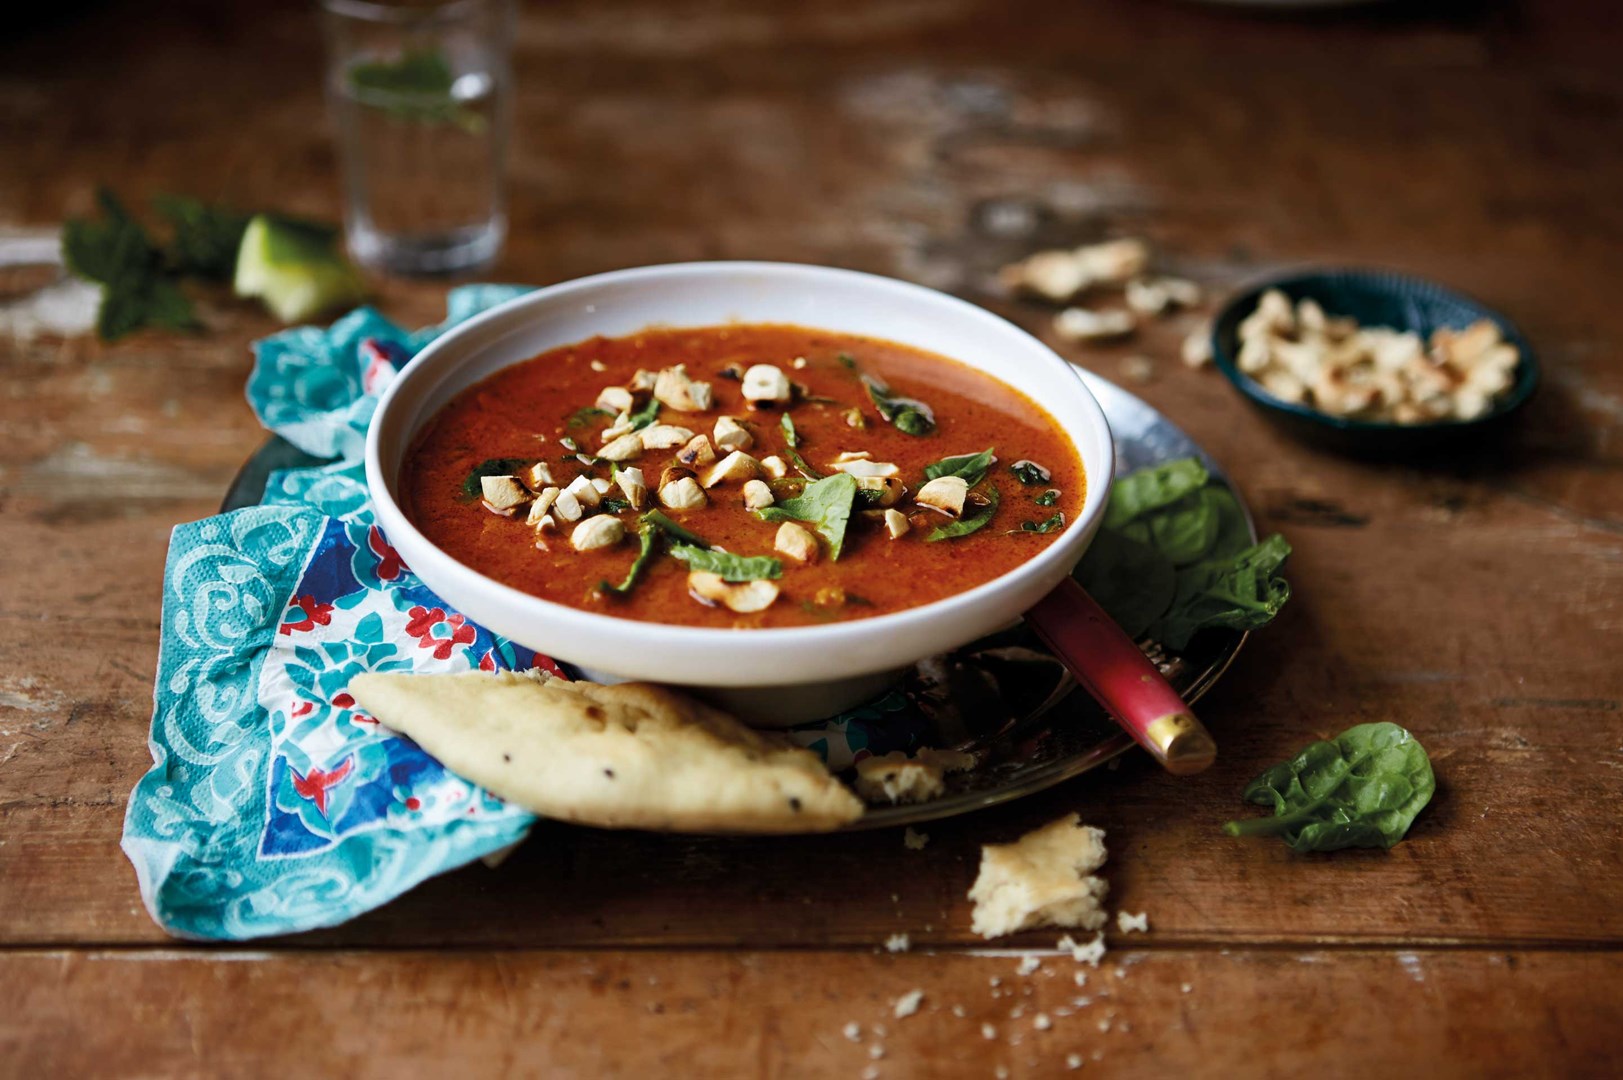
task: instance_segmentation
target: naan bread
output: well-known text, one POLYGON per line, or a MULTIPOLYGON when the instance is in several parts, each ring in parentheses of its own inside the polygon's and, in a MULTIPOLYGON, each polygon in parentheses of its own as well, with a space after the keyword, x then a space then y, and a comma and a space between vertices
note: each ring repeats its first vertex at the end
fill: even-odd
POLYGON ((861 816, 863 803, 829 774, 815 754, 754 731, 731 716, 664 687, 641 683, 612 685, 536 679, 509 672, 469 673, 429 675, 365 674, 354 679, 347 688, 361 706, 388 727, 410 737, 451 770, 511 802, 546 817, 596 826, 692 832, 791 833, 832 830, 861 816))

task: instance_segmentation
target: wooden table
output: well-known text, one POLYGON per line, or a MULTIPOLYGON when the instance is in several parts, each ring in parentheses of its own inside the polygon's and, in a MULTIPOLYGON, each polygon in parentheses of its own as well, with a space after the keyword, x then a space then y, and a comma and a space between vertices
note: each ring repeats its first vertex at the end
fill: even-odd
MULTIPOLYGON (((1222 290, 1288 262, 1378 263, 1440 278, 1518 319, 1548 365, 1544 390, 1514 440, 1467 460, 1365 465, 1306 449, 1258 423, 1218 376, 1176 362, 1184 321, 1156 325, 1128 347, 1066 354, 1112 378, 1130 351, 1156 362, 1141 394, 1181 423, 1231 469, 1266 527, 1288 534, 1295 598, 1202 706, 1223 750, 1216 768, 1192 780, 1162 776, 1140 756, 1021 803, 936 825, 919 853, 894 833, 768 841, 667 838, 544 825, 502 868, 457 871, 342 929, 233 949, 176 943, 148 920, 117 844, 128 791, 144 770, 162 563, 171 525, 212 513, 231 475, 264 436, 241 400, 250 340, 274 329, 264 315, 214 296, 203 335, 0 342, 0 1074, 320 1074, 773 1075, 1053 1075, 1076 1053, 1088 1075, 1566 1075, 1611 1073, 1623 1007, 1623 363, 1623 67, 1623 27, 1604 3, 1471 4, 1296 18, 1139 0, 1052 5, 1016 0, 826 0, 822 4, 568 0, 528 9, 520 26, 512 242, 492 278, 543 283, 615 267, 682 259, 761 257, 854 266, 947 288, 1052 338, 1043 310, 998 296, 987 279, 1008 256, 1110 232, 1150 237, 1167 265, 1222 290), (1397 849, 1310 857, 1218 834, 1250 776, 1313 738, 1382 718, 1408 725, 1432 751, 1439 796, 1397 849), (1108 831, 1113 902, 1150 916, 1149 934, 1110 937, 1111 955, 1080 990, 1048 932, 986 946, 970 934, 967 900, 978 850, 1072 809, 1108 831), (926 992, 920 1014, 897 1022, 890 1002, 915 987, 926 992), (880 943, 901 931, 913 951, 890 956, 880 943), (1021 977, 1015 956, 1033 949, 1043 965, 1021 977)), ((0 224, 46 226, 88 209, 98 180, 138 197, 169 189, 334 218, 336 173, 319 97, 319 42, 307 6, 108 3, 55 16, 0 43, 0 224)), ((377 282, 382 306, 408 324, 439 317, 444 283, 377 282)))

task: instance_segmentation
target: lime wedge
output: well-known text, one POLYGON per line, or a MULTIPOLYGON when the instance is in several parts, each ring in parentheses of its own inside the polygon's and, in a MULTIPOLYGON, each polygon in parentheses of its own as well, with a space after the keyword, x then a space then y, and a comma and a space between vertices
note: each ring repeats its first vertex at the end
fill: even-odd
POLYGON ((306 320, 340 304, 357 302, 364 294, 364 285, 357 271, 341 251, 336 231, 321 226, 260 214, 250 221, 240 244, 235 271, 234 290, 237 296, 261 299, 280 320, 290 323, 306 320))

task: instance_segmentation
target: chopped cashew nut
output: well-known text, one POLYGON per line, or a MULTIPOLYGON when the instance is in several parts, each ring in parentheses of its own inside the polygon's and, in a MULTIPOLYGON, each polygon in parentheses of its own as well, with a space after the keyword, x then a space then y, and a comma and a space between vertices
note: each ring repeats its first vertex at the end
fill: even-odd
POLYGON ((538 462, 525 471, 523 478, 525 485, 533 491, 538 493, 548 486, 554 485, 555 481, 546 462, 538 462))
POLYGON ((897 539, 909 532, 910 524, 906 515, 894 509, 887 509, 884 514, 885 527, 891 539, 897 539))
POLYGON ((761 463, 742 451, 734 451, 711 468, 704 476, 702 482, 706 489, 714 487, 722 483, 749 480, 757 477, 761 470, 761 463))
POLYGON ((743 502, 746 509, 756 510, 775 504, 775 498, 768 484, 758 479, 753 479, 745 482, 742 490, 743 496, 743 502))
POLYGON ((657 376, 655 372, 639 369, 635 373, 628 387, 634 391, 652 391, 656 384, 657 376))
POLYGON ((835 463, 842 463, 861 460, 864 461, 871 460, 872 456, 871 452, 866 450, 858 451, 843 451, 834 458, 835 463))
POLYGON ((658 372, 653 389, 654 396, 663 404, 675 410, 685 412, 701 412, 709 409, 713 399, 710 383, 693 381, 687 374, 683 364, 658 372))
POLYGON ((606 496, 614 489, 615 485, 611 480, 600 477, 594 477, 591 481, 592 486, 600 496, 606 496))
POLYGON ((617 471, 615 479, 626 499, 634 509, 642 509, 647 500, 647 488, 641 468, 627 467, 617 471))
POLYGON ((1213 358, 1211 339, 1211 327, 1204 323, 1190 332, 1185 338, 1181 347, 1181 360, 1187 367, 1198 368, 1211 364, 1213 358))
POLYGON ((562 522, 571 523, 581 520, 585 510, 575 495, 565 489, 559 493, 553 505, 553 512, 562 522))
POLYGON ((660 502, 668 508, 680 510, 685 509, 694 509, 706 505, 707 501, 706 495, 694 477, 686 476, 661 487, 659 491, 660 502))
POLYGON ((870 500, 867 505, 880 508, 887 508, 895 505, 906 491, 906 487, 898 477, 858 476, 857 480, 859 492, 876 493, 863 497, 870 500))
POLYGON ((695 468, 705 468, 716 461, 716 455, 708 437, 701 433, 693 436, 676 455, 677 460, 683 464, 695 468))
POLYGON ((916 493, 915 500, 919 504, 957 518, 962 513, 968 490, 968 483, 963 477, 951 476, 942 476, 928 482, 916 493))
POLYGON ((718 574, 702 571, 693 571, 688 574, 688 584, 690 593, 703 602, 722 605, 737 613, 751 613, 763 610, 775 601, 779 593, 778 585, 768 580, 757 580, 739 583, 728 582, 718 574))
POLYGON ((753 437, 746 427, 730 416, 721 416, 716 422, 713 432, 714 444, 716 448, 729 451, 749 449, 753 443, 753 437))
POLYGON ((532 494, 515 475, 488 475, 481 477, 481 489, 484 501, 491 510, 500 513, 508 512, 531 500, 532 494))
POLYGON ((830 468, 836 471, 847 473, 855 477, 895 477, 900 475, 900 469, 892 462, 874 462, 863 458, 846 461, 837 461, 830 464, 830 468))
POLYGON ((621 386, 605 387, 600 393, 594 406, 617 414, 628 413, 635 408, 635 397, 631 390, 621 386))
POLYGON ((539 539, 539 534, 555 530, 557 526, 556 519, 549 513, 532 519, 529 523, 538 535, 537 546, 542 548, 545 542, 539 539))
POLYGON ((631 414, 627 412, 621 412, 617 417, 614 422, 603 430, 600 434, 600 443, 606 445, 621 437, 631 433, 633 429, 631 414))
POLYGON ((780 553, 804 563, 815 562, 820 553, 816 536, 804 527, 794 522, 784 522, 780 526, 775 538, 774 549, 780 553))
POLYGON ((694 433, 689 429, 673 425, 654 424, 638 432, 644 450, 660 450, 684 445, 694 437, 694 433))
POLYGON ((756 364, 746 370, 743 377, 741 391, 744 398, 754 406, 763 406, 788 403, 792 396, 792 386, 789 379, 778 367, 767 364, 756 364))
POLYGON ((570 543, 578 551, 594 550, 615 545, 621 541, 625 535, 625 526, 617 517, 601 515, 586 519, 576 526, 570 535, 570 543))
POLYGON ((561 489, 555 486, 550 486, 542 489, 531 504, 527 523, 533 527, 538 527, 540 520, 544 517, 550 517, 550 510, 561 493, 561 489))
POLYGON ((565 492, 574 496, 584 508, 596 508, 601 502, 601 495, 592 482, 591 478, 583 474, 577 477, 568 485, 564 488, 565 492))
POLYGON ((598 456, 612 462, 620 462, 636 458, 643 452, 644 446, 640 432, 630 432, 619 436, 606 443, 598 452, 598 456))
POLYGON ((770 455, 759 460, 762 471, 769 477, 776 479, 781 479, 787 475, 787 466, 783 459, 775 455, 770 455))
POLYGON ((1064 310, 1054 317, 1053 324, 1055 332, 1061 337, 1072 342, 1093 341, 1121 337, 1131 333, 1136 327, 1136 320, 1132 312, 1124 310, 1095 311, 1083 308, 1073 307, 1064 310))
POLYGON ((1138 278, 1126 284, 1125 299, 1128 307, 1140 315, 1157 316, 1174 307, 1192 307, 1201 302, 1201 290, 1194 282, 1176 278, 1138 278))
POLYGON ((1141 274, 1148 264, 1148 250, 1144 242, 1134 239, 1120 239, 1071 249, 1039 252, 1020 262, 1004 267, 998 276, 1006 287, 1035 294, 1056 302, 1065 302, 1094 284, 1121 284, 1141 274))

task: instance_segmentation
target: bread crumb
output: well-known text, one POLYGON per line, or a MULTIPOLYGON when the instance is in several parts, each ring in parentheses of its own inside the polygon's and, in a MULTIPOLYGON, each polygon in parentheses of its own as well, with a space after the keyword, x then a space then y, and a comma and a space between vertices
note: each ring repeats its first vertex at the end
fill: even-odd
POLYGON ((958 1018, 962 1018, 966 1016, 966 1011, 962 1005, 955 1004, 951 1007, 951 1011, 954 1016, 958 1018))
POLYGON ((843 1029, 843 1034, 846 1039, 852 1042, 859 1042, 861 1038, 861 1027, 859 1023, 852 1021, 846 1024, 843 1029))
POLYGON ((880 1071, 878 1066, 874 1064, 870 1064, 863 1071, 861 1075, 862 1080, 876 1080, 880 1075, 880 1071))
POLYGON ((1107 891, 1107 883, 1092 874, 1105 863, 1104 831, 1083 825, 1073 812, 1027 834, 1010 844, 983 846, 979 873, 968 897, 974 902, 973 931, 990 939, 1044 924, 1098 930, 1107 918, 1099 906, 1107 891))
POLYGON ((1111 1029, 1111 1017, 1102 1018, 1098 1023, 1098 1030, 1103 1033, 1108 1033, 1111 1029))
POLYGON ((981 1026, 981 1033, 984 1039, 989 1040, 994 1040, 997 1034, 996 1029, 991 1023, 983 1023, 981 1026))
POLYGON ((1023 1005, 1018 1005, 1011 1009, 1008 1015, 1010 1020, 1018 1020, 1023 1016, 1025 1010, 1023 1005))
POLYGON ((883 1045, 879 1043, 874 1043, 869 1048, 868 1054, 871 1059, 877 1060, 883 1058, 885 1051, 883 1045))
POLYGON ((1022 959, 1017 969, 1017 974, 1021 976, 1027 976, 1033 973, 1041 967, 1041 961, 1036 955, 1028 955, 1022 959))
POLYGON ((1120 371, 1125 378, 1132 382, 1140 384, 1147 384, 1154 380, 1155 368, 1153 361, 1146 357, 1139 355, 1133 355, 1125 358, 1119 363, 1120 371))
POLYGON ((1180 985, 1180 991, 1185 994, 1192 992, 1192 984, 1186 982, 1180 985))
POLYGON ((994 1076, 999 1080, 1008 1080, 1009 1074, 1008 1068, 1002 1065, 995 1066, 994 1076))
POLYGON ((1001 977, 995 975, 990 977, 989 981, 989 985, 993 987, 997 987, 1001 985, 1002 981, 1001 977))
POLYGON ((1074 1053, 1067 1055, 1065 1060, 1068 1069, 1075 1070, 1080 1068, 1083 1064, 1083 1057, 1079 1054, 1074 1053))
POLYGON ((1116 918, 1118 929, 1124 933, 1136 931, 1141 932, 1148 932, 1147 912, 1141 912, 1135 915, 1122 910, 1117 912, 1116 918))
POLYGON ((885 949, 892 953, 904 952, 910 949, 910 936, 905 933, 889 935, 885 942, 885 949))
MULTIPOLYGON (((1057 948, 1069 952, 1074 960, 1079 963, 1086 963, 1096 969, 1107 952, 1102 931, 1093 940, 1084 945, 1079 945, 1068 935, 1061 937, 1057 943, 1057 948)), ((1085 978, 1078 981, 1079 986, 1085 984, 1085 978)))
POLYGON ((1038 1013, 1034 1019, 1034 1029, 1041 1031, 1048 1031, 1052 1026, 1052 1022, 1049 1016, 1045 1013, 1038 1013))
POLYGON ((904 845, 907 849, 916 851, 921 850, 926 846, 929 840, 928 834, 918 832, 909 827, 904 830, 904 845))
POLYGON ((1087 983, 1088 977, 1086 971, 1077 971, 1074 975, 1074 982, 1077 987, 1084 987, 1087 983))
POLYGON ((1186 336, 1181 346, 1181 358, 1183 363, 1190 368, 1201 368, 1213 362, 1213 352, 1211 340, 1212 329, 1209 323, 1202 323, 1186 336))
POLYGON ((901 750, 881 756, 869 756, 856 763, 856 790, 858 795, 870 802, 886 802, 896 804, 925 802, 943 795, 945 791, 942 768, 926 762, 911 759, 901 750))
POLYGON ((903 995, 896 1000, 893 1012, 897 1019, 909 1017, 916 1013, 924 996, 924 991, 916 989, 903 995))

